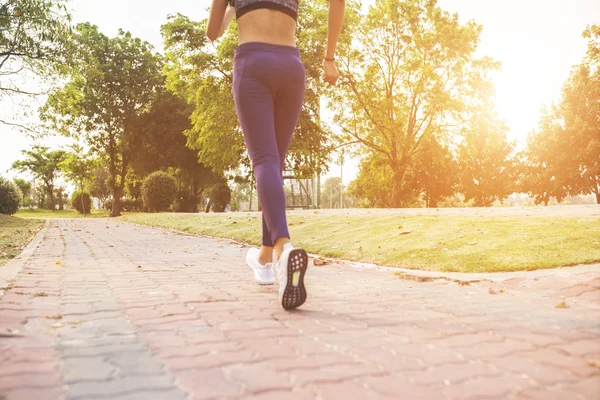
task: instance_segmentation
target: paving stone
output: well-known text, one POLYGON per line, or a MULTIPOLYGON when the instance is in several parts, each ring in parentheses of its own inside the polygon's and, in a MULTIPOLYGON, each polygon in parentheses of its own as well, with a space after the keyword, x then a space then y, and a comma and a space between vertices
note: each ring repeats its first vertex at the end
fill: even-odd
POLYGON ((246 249, 228 240, 178 234, 163 230, 101 219, 52 219, 12 286, 0 295, 0 400, 9 399, 214 399, 387 399, 494 398, 519 399, 595 399, 600 397, 600 370, 588 362, 600 356, 600 326, 597 315, 600 308, 600 270, 596 265, 518 274, 492 284, 477 282, 469 286, 451 285, 448 281, 418 282, 399 279, 388 270, 361 267, 341 261, 310 269, 307 278, 309 301, 295 313, 281 310, 277 303, 277 286, 263 287, 256 285, 243 261, 246 249), (561 296, 568 296, 569 309, 554 308, 561 296))

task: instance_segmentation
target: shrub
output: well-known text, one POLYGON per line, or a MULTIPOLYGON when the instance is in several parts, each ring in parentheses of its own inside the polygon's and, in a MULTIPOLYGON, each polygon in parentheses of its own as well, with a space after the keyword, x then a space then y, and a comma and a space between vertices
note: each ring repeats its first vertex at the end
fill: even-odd
POLYGON ((81 214, 90 214, 91 206, 92 201, 90 193, 87 191, 75 191, 71 198, 71 203, 74 208, 81 214))
POLYGON ((13 182, 2 177, 0 177, 0 214, 4 214, 11 215, 15 214, 18 210, 21 204, 22 195, 20 190, 13 182))
POLYGON ((123 211, 132 212, 139 212, 143 210, 143 204, 142 199, 138 198, 137 199, 133 198, 125 198, 121 199, 121 207, 123 211))
POLYGON ((160 171, 156 171, 145 178, 142 187, 142 195, 144 208, 148 211, 151 212, 167 211, 175 199, 175 196, 177 192, 177 185, 175 179, 167 173, 160 171))
POLYGON ((112 199, 106 199, 104 203, 103 204, 104 208, 108 211, 111 211, 112 209, 112 199))
POLYGON ((188 190, 180 190, 177 194, 175 202, 172 209, 176 212, 187 212, 185 213, 194 212, 198 212, 199 210, 198 203, 199 205, 199 200, 198 195, 190 194, 188 190))
POLYGON ((223 183, 218 183, 209 188, 207 192, 207 196, 208 196, 214 212, 224 212, 227 205, 231 200, 231 190, 227 184, 222 182, 223 183))

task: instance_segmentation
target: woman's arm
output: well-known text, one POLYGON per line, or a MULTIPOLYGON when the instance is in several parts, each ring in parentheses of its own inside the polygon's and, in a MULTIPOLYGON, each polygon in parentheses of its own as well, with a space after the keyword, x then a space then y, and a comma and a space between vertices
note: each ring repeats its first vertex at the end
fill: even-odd
POLYGON ((339 74, 334 60, 335 52, 344 21, 345 7, 345 0, 329 0, 328 35, 327 47, 324 62, 323 60, 324 73, 323 77, 326 83, 335 84, 338 78, 339 74))
POLYGON ((211 41, 215 41, 222 35, 235 14, 235 10, 232 6, 227 9, 227 0, 213 0, 207 25, 206 34, 211 41))

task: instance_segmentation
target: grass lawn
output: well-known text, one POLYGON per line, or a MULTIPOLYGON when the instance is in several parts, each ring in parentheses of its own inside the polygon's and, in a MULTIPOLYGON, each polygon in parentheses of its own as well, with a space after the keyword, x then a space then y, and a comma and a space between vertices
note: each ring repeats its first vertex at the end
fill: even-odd
POLYGON ((53 211, 44 209, 21 209, 14 215, 21 218, 71 218, 94 217, 108 217, 108 211, 104 210, 91 210, 91 215, 83 215, 79 213, 74 209, 68 210, 57 210, 53 211))
POLYGON ((31 219, 23 219, 0 214, 0 267, 20 254, 23 249, 43 225, 44 221, 31 219))
MULTIPOLYGON (((600 262, 600 217, 568 217, 452 215, 389 215, 383 214, 361 215, 295 215, 291 213, 288 217, 293 244, 304 248, 309 252, 324 256, 405 268, 453 272, 496 272, 539 269, 589 263, 600 262)), ((120 217, 124 221, 173 229, 185 232, 230 238, 259 245, 261 236, 261 222, 259 213, 193 214, 179 214, 165 213, 151 214, 135 213, 120 217)))

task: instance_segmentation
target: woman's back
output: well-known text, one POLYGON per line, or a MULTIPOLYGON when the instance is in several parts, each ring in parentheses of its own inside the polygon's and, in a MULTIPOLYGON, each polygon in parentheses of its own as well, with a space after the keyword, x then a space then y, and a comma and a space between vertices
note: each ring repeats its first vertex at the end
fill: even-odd
POLYGON ((257 9, 243 15, 238 19, 239 43, 242 44, 252 42, 259 42, 282 45, 295 46, 295 35, 296 21, 290 16, 277 10, 267 9, 257 9))

